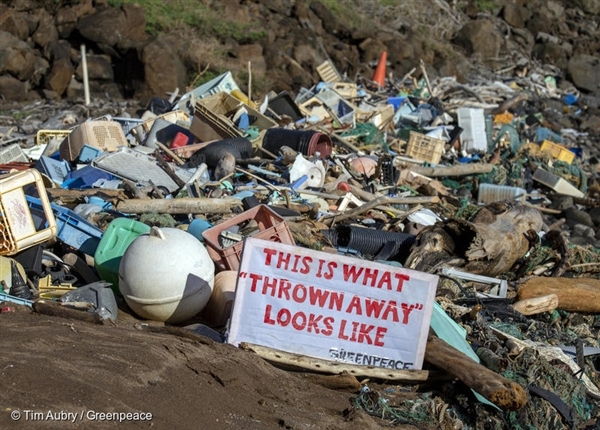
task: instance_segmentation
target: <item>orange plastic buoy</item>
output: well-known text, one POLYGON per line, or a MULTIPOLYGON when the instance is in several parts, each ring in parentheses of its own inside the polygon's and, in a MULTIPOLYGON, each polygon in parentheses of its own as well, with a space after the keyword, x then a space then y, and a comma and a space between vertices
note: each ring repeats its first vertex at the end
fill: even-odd
POLYGON ((387 52, 383 51, 381 55, 377 66, 372 80, 376 83, 381 87, 385 87, 385 78, 386 70, 387 56, 387 52))

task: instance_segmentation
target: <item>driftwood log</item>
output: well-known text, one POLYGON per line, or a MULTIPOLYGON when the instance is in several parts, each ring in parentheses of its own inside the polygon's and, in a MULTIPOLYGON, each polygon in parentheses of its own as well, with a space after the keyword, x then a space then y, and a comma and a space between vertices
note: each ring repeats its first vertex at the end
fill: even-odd
POLYGON ((518 410, 525 406, 527 399, 526 391, 518 384, 481 365, 436 336, 430 334, 425 352, 425 361, 445 370, 503 410, 518 410))
POLYGON ((468 272, 492 277, 509 271, 516 261, 527 253, 533 240, 537 240, 537 234, 543 227, 542 217, 537 210, 518 204, 510 204, 498 203, 481 208, 473 222, 459 219, 451 219, 439 222, 422 230, 417 237, 410 254, 405 263, 405 267, 430 273, 443 266, 461 267, 468 272))
POLYGON ((549 294, 542 296, 529 298, 520 300, 512 305, 515 310, 524 315, 533 315, 545 312, 550 312, 554 310, 558 307, 559 301, 557 294, 549 294))
POLYGON ((232 208, 236 206, 242 207, 241 200, 234 198, 224 198, 220 199, 214 198, 178 198, 174 199, 130 199, 122 201, 117 204, 116 209, 121 212, 138 214, 145 213, 155 213, 182 214, 194 213, 211 214, 227 214, 232 212, 232 208))
POLYGON ((467 175, 488 173, 492 171, 494 167, 494 164, 478 163, 471 163, 469 164, 463 164, 452 166, 438 166, 434 167, 418 166, 410 166, 409 170, 415 173, 430 177, 462 176, 467 175))
POLYGON ((521 285, 518 289, 518 294, 519 300, 529 299, 551 294, 555 294, 558 298, 558 302, 557 309, 573 312, 592 313, 596 313, 600 312, 600 280, 589 278, 565 278, 533 277, 521 285))

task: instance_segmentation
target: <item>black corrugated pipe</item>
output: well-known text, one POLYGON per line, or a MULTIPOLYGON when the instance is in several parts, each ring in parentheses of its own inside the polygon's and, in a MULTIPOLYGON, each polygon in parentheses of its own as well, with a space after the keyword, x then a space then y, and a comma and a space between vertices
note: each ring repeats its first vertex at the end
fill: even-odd
POLYGON ((334 244, 339 247, 344 247, 355 250, 380 260, 394 260, 402 262, 408 257, 410 249, 415 241, 416 235, 404 233, 392 232, 354 226, 338 225, 335 229, 329 236, 334 244))

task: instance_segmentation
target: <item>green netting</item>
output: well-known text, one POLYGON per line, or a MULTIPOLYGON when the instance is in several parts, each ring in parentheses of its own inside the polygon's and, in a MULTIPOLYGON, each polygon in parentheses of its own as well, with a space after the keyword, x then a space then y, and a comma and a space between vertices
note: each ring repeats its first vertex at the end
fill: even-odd
POLYGON ((176 227, 177 223, 171 215, 167 214, 150 213, 148 214, 144 214, 140 216, 140 222, 141 222, 150 226, 165 227, 176 227))
POLYGON ((461 199, 461 207, 455 212, 454 218, 457 218, 467 220, 471 218, 480 208, 480 207, 475 204, 470 203, 468 199, 461 199))
POLYGON ((359 142, 365 144, 371 145, 375 144, 382 145, 385 151, 390 150, 386 142, 383 134, 374 124, 370 123, 358 123, 355 127, 341 134, 342 137, 351 137, 355 138, 359 142))
POLYGON ((417 399, 407 400, 398 405, 391 405, 389 401, 377 392, 371 390, 365 386, 359 395, 353 399, 354 406, 366 412, 370 415, 388 421, 392 424, 410 424, 422 429, 424 426, 451 430, 464 428, 462 421, 458 418, 444 401, 438 397, 430 397, 427 393, 420 395, 417 399))
POLYGON ((522 410, 505 413, 510 429, 539 429, 543 428, 568 430, 576 428, 590 418, 593 406, 587 398, 585 386, 578 379, 574 377, 566 366, 552 363, 543 358, 533 349, 526 349, 519 356, 512 369, 520 369, 519 374, 514 371, 504 372, 502 375, 523 385, 531 384, 549 391, 559 397, 565 403, 572 421, 570 424, 549 401, 530 394, 529 400, 522 410))

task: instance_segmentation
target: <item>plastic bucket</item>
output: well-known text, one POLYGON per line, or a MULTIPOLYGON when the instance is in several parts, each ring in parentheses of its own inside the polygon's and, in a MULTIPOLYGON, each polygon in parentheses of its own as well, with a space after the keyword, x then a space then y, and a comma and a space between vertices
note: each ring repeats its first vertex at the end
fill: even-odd
POLYGON ((306 156, 311 156, 319 151, 320 158, 324 158, 331 154, 333 147, 331 139, 328 135, 312 130, 291 130, 279 128, 272 128, 266 131, 262 144, 263 148, 276 155, 282 146, 287 146, 296 151, 301 153, 306 156))

